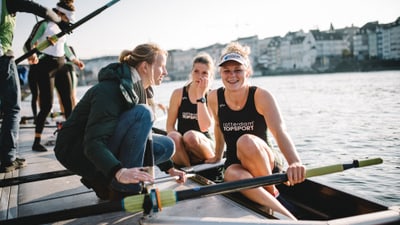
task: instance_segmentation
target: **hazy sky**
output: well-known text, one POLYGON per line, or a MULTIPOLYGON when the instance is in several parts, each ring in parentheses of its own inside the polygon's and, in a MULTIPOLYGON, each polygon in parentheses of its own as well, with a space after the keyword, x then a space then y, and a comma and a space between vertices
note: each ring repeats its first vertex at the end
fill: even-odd
MULTIPOLYGON (((218 43, 227 43, 240 37, 245 37, 257 35, 261 38, 276 36, 284 36, 287 32, 302 30, 306 32, 312 29, 328 30, 331 22, 335 28, 349 27, 353 25, 360 27, 371 21, 382 23, 394 22, 400 15, 400 0, 338 0, 334 1, 322 0, 249 0, 245 1, 233 0, 203 0, 199 1, 185 0, 121 0, 86 23, 77 28, 72 34, 68 35, 68 43, 73 46, 82 59, 107 55, 117 55, 124 49, 131 49, 138 44, 150 41, 157 43, 167 50, 174 49, 182 49, 199 48, 218 43)), ((18 12, 13 48, 16 56, 22 55, 22 47, 36 21, 35 15, 18 12)), ((75 0, 76 16, 78 20, 109 2, 109 0, 75 0)), ((54 7, 59 0, 33 0, 47 7, 54 7)))

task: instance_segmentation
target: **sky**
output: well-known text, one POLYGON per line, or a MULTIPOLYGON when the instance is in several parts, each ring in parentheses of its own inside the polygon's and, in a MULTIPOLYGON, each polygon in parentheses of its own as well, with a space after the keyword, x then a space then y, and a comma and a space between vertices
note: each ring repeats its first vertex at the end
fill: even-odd
MULTIPOLYGON (((338 0, 334 1, 320 0, 246 0, 203 0, 199 1, 185 0, 121 0, 79 27, 67 36, 67 42, 74 47, 79 57, 83 59, 112 55, 118 55, 124 49, 133 49, 136 45, 148 42, 155 42, 166 50, 179 49, 201 48, 217 43, 224 44, 242 37, 257 35, 261 38, 276 36, 283 36, 287 33, 302 30, 306 32, 312 29, 328 30, 331 23, 336 28, 341 28, 354 26, 361 27, 369 22, 376 21, 382 24, 393 22, 400 16, 400 0, 338 0)), ((38 18, 32 14, 18 13, 16 29, 14 34, 13 49, 17 58, 23 54, 22 47, 29 35, 38 18)), ((78 20, 108 3, 111 0, 75 0, 76 18, 78 20)), ((58 0, 33 0, 41 5, 51 8, 55 6, 58 0)))

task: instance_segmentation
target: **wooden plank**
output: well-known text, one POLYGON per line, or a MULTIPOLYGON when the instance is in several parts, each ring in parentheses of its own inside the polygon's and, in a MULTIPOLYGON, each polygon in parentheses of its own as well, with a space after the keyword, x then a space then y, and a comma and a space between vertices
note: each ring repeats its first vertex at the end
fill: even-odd
MULTIPOLYGON (((5 188, 0 188, 0 219, 2 220, 7 219, 8 207, 8 198, 10 187, 3 187, 5 188)), ((8 178, 10 177, 5 173, 0 173, 1 179, 8 178)))
MULTIPOLYGON (((18 215, 18 187, 2 187, 4 188, 0 188, 0 220, 8 219, 17 217, 18 215)), ((16 170, 15 171, 7 173, 1 173, 0 178, 3 179, 7 179, 11 178, 15 176, 18 176, 19 172, 20 171, 16 170)))
MULTIPOLYGON (((18 193, 19 187, 17 186, 12 186, 10 189, 9 203, 8 208, 8 212, 7 219, 19 217, 18 216, 18 193)), ((19 175, 19 170, 16 170, 12 172, 12 176, 14 177, 18 177, 19 175)))

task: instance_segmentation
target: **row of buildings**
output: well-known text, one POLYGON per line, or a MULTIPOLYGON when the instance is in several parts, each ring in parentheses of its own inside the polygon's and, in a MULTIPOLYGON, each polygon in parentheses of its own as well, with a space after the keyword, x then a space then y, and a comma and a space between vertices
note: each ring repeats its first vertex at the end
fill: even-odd
MULTIPOLYGON (((296 32, 289 32, 283 37, 278 36, 261 39, 256 36, 241 38, 234 40, 251 48, 251 59, 255 75, 281 74, 284 73, 314 73, 338 71, 345 66, 347 70, 362 70, 363 62, 390 61, 400 69, 400 16, 396 21, 386 24, 380 24, 377 22, 370 22, 361 27, 350 27, 335 29, 332 24, 329 30, 325 31, 315 30, 311 30, 306 33, 301 30, 296 32)), ((171 79, 176 80, 187 79, 189 73, 192 67, 191 63, 194 56, 203 51, 208 53, 217 61, 220 56, 222 49, 227 45, 218 43, 200 49, 178 50, 169 50, 169 57, 167 66, 171 79)))
MULTIPOLYGON (((360 28, 353 26, 339 29, 335 29, 331 23, 330 29, 326 31, 312 30, 305 32, 301 30, 296 32, 289 32, 283 37, 278 36, 261 39, 256 36, 241 38, 234 40, 251 48, 251 61, 255 75, 291 74, 306 73, 316 73, 350 71, 392 69, 400 69, 400 16, 396 21, 386 24, 380 24, 377 22, 369 22, 360 28)), ((194 56, 201 52, 208 52, 217 62, 222 50, 227 45, 217 43, 200 49, 178 50, 170 50, 167 68, 170 80, 180 80, 187 79, 192 67, 191 63, 194 56)), ((117 60, 118 56, 109 56, 90 60, 86 60, 85 79, 97 82, 97 72, 103 65, 117 60)))

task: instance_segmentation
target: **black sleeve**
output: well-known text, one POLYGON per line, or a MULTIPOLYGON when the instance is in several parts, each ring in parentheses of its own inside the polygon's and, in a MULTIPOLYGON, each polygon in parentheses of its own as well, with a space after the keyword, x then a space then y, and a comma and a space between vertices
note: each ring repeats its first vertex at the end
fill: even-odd
POLYGON ((6 0, 6 5, 8 10, 10 14, 14 14, 17 12, 22 12, 31 13, 41 17, 44 18, 51 20, 57 23, 61 21, 60 17, 52 10, 32 1, 24 0, 6 0))
POLYGON ((118 164, 118 165, 111 169, 110 173, 107 175, 108 182, 112 182, 111 181, 115 176, 115 175, 119 170, 123 168, 121 164, 118 164))
POLYGON ((161 171, 166 172, 170 169, 173 168, 173 162, 170 160, 168 160, 162 163, 156 165, 160 168, 161 171))

